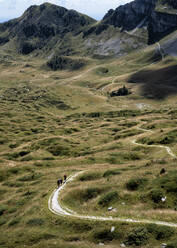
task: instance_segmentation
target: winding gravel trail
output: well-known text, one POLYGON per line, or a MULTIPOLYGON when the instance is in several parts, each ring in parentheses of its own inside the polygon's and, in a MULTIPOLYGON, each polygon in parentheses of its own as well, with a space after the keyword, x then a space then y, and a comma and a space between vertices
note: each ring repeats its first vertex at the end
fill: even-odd
MULTIPOLYGON (((69 177, 65 183, 60 187, 59 188, 54 190, 49 199, 48 203, 48 207, 51 212, 57 215, 65 217, 72 217, 87 220, 107 221, 123 222, 134 223, 150 224, 154 224, 164 226, 174 227, 177 228, 177 223, 171 223, 163 221, 159 221, 142 219, 119 218, 117 217, 113 218, 112 216, 108 217, 94 216, 85 215, 81 215, 61 205, 60 195, 65 188, 68 183, 72 181, 82 173, 84 172, 82 171, 81 171, 69 177)), ((176 158, 176 156, 168 146, 156 145, 147 145, 141 144, 136 142, 136 140, 130 141, 135 145, 150 147, 154 147, 165 148, 169 155, 176 158)), ((139 129, 148 132, 152 132, 154 131, 144 129, 139 127, 136 127, 139 129)))
POLYGON ((61 203, 60 197, 61 193, 69 182, 73 181, 79 174, 83 173, 84 172, 79 172, 69 177, 66 183, 63 184, 59 189, 55 189, 51 195, 48 202, 48 207, 51 212, 57 215, 64 217, 72 217, 85 220, 90 220, 105 221, 109 221, 114 222, 112 221, 119 222, 137 223, 148 224, 154 224, 164 226, 174 227, 177 228, 177 223, 171 223, 162 221, 158 221, 141 219, 118 218, 116 217, 114 218, 110 216, 110 217, 93 216, 85 215, 81 215, 67 208, 62 206, 61 203))
MULTIPOLYGON (((132 140, 131 143, 135 145, 146 147, 154 147, 166 149, 167 152, 171 157, 176 158, 177 158, 176 156, 172 151, 170 147, 161 145, 148 145, 139 143, 135 140, 132 140)), ((153 133, 153 131, 144 129, 139 127, 136 128, 138 129, 146 132, 149 132, 153 133)))

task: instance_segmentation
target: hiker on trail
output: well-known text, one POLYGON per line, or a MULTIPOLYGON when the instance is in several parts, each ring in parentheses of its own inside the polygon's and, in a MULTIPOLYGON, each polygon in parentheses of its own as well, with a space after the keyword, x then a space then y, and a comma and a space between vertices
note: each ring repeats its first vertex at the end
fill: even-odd
POLYGON ((62 179, 58 179, 57 182, 57 184, 58 188, 62 185, 63 181, 62 179))
POLYGON ((64 175, 64 182, 66 182, 67 177, 68 176, 64 175))
POLYGON ((166 173, 166 172, 165 168, 162 168, 160 172, 160 175, 162 175, 166 173))

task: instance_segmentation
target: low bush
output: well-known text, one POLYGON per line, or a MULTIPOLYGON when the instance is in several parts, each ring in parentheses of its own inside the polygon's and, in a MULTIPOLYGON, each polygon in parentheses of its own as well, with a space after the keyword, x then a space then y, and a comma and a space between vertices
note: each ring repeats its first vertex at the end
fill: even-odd
POLYGON ((97 68, 98 73, 105 74, 107 74, 109 71, 109 69, 105 67, 101 67, 97 68))
POLYGON ((0 189, 0 197, 1 197, 8 191, 6 189, 0 189))
POLYGON ((158 189, 154 189, 150 192, 150 196, 151 200, 155 203, 157 203, 161 202, 161 200, 164 196, 164 194, 162 190, 158 189))
POLYGON ((1 205, 0 208, 0 215, 1 217, 4 213, 4 212, 8 210, 8 207, 5 205, 1 205))
POLYGON ((0 182, 2 182, 6 180, 8 178, 9 174, 7 170, 5 170, 1 169, 0 172, 0 182))
POLYGON ((147 184, 147 179, 141 178, 134 178, 130 179, 126 184, 126 188, 129 190, 133 190, 131 191, 138 190, 141 186, 145 185, 146 182, 147 184))
POLYGON ((174 241, 173 241, 168 244, 167 244, 166 248, 177 248, 177 240, 176 240, 174 241))
POLYGON ((100 205, 104 207, 110 205, 108 204, 113 203, 117 201, 118 199, 118 193, 116 191, 112 191, 110 192, 109 192, 101 197, 98 203, 100 205))
POLYGON ((39 218, 36 218, 28 220, 26 224, 30 226, 43 226, 44 224, 44 220, 39 218))
POLYGON ((11 226, 18 225, 16 224, 20 223, 20 218, 16 218, 12 220, 11 220, 8 225, 11 226))
POLYGON ((4 219, 1 215, 0 220, 0 226, 4 225, 5 223, 6 225, 7 220, 5 217, 4 219))
POLYGON ((147 227, 148 232, 152 234, 153 234, 153 235, 157 241, 158 240, 168 239, 174 234, 174 230, 171 228, 167 226, 160 226, 153 224, 149 224, 147 227))
POLYGON ((84 190, 82 197, 85 201, 87 201, 96 197, 102 192, 102 189, 100 188, 86 188, 88 189, 84 190))
POLYGON ((94 241, 98 242, 102 242, 111 241, 114 239, 114 233, 107 229, 102 229, 102 230, 94 232, 93 237, 94 241))
POLYGON ((9 171, 11 174, 18 174, 19 173, 21 169, 16 167, 12 168, 10 168, 9 171))
POLYGON ((132 245, 141 246, 147 243, 149 237, 148 236, 148 232, 146 228, 140 227, 139 228, 135 228, 128 234, 124 243, 127 245, 132 245))
POLYGON ((81 175, 79 178, 80 181, 90 181, 98 179, 101 177, 101 174, 97 173, 86 173, 88 174, 81 175))
POLYGON ((122 173, 118 170, 108 170, 104 172, 103 177, 107 177, 116 175, 120 175, 122 173))
POLYGON ((33 174, 28 174, 18 179, 20 181, 24 182, 31 181, 39 179, 42 175, 41 173, 35 173, 37 174, 31 173, 33 174))
POLYGON ((177 171, 172 171, 170 172, 166 175, 166 176, 156 180, 158 184, 159 184, 162 189, 162 187, 167 191, 165 192, 171 193, 175 193, 176 195, 177 191, 177 171))
POLYGON ((13 207, 9 209, 8 208, 8 213, 15 213, 16 212, 18 208, 17 207, 13 207))

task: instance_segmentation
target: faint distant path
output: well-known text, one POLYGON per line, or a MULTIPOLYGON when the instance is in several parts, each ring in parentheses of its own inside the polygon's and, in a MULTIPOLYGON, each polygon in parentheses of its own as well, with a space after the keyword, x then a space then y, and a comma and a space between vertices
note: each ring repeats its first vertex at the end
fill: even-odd
MULTIPOLYGON (((155 147, 162 148, 166 149, 167 153, 174 158, 177 158, 176 156, 172 151, 170 147, 161 145, 148 145, 139 143, 135 140, 132 140, 131 143, 135 145, 146 147, 155 147)), ((150 132, 153 133, 153 131, 144 129, 139 127, 136 127, 139 129, 146 132, 150 132)))
POLYGON ((72 217, 87 220, 107 221, 123 222, 134 223, 150 224, 154 224, 164 226, 174 227, 177 228, 177 223, 170 223, 162 221, 158 221, 139 219, 120 218, 116 217, 114 218, 110 216, 110 217, 93 216, 85 215, 81 215, 61 205, 61 193, 65 188, 67 184, 75 179, 79 174, 83 173, 84 172, 79 172, 69 177, 66 183, 62 185, 59 189, 55 189, 53 193, 51 195, 48 202, 48 207, 51 212, 57 215, 64 217, 72 217))

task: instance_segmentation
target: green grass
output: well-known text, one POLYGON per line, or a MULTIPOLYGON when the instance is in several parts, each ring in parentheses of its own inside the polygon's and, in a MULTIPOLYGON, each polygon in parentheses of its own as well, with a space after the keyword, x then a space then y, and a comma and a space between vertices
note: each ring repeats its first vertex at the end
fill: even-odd
MULTIPOLYGON (((111 247, 118 247, 125 242, 133 247, 138 244, 144 248, 148 246, 158 248, 163 242, 175 247, 176 229, 139 224, 112 222, 99 222, 60 217, 49 212, 47 205, 49 196, 56 187, 56 181, 65 174, 70 175, 80 171, 85 171, 72 182, 68 183, 61 197, 62 204, 82 215, 96 215, 108 217, 115 217, 147 219, 176 222, 176 162, 162 149, 144 147, 132 145, 131 141, 135 139, 145 143, 151 141, 155 144, 169 144, 175 152, 176 146, 176 95, 160 102, 148 99, 140 94, 138 83, 135 87, 128 83, 127 73, 133 72, 148 64, 152 54, 143 51, 138 55, 130 54, 125 58, 101 60, 86 58, 89 62, 84 68, 73 71, 69 70, 52 71, 41 66, 47 62, 41 58, 19 57, 7 64, 0 64, 1 73, 0 86, 0 101, 1 105, 0 122, 1 137, 0 142, 0 231, 7 235, 0 235, 0 246, 8 248, 13 247, 32 247, 36 248, 49 247, 74 248, 81 247, 86 248, 91 247, 96 248, 101 241, 111 247), (131 98, 127 97, 110 99, 107 92, 125 85, 131 88, 132 94, 131 98), (153 134, 136 129, 138 126, 153 130, 153 134), (136 106, 141 103, 146 103, 148 107, 141 109, 136 106), (160 176, 161 168, 166 168, 166 173, 160 176), (166 203, 161 201, 162 195, 167 197, 166 203), (106 211, 111 206, 118 211, 106 211), (115 232, 111 232, 111 226, 115 226, 115 232), (102 92, 102 86, 107 86, 102 92)), ((152 65, 153 68, 165 66, 164 62, 152 65)), ((174 60, 167 63, 176 63, 174 60)))

